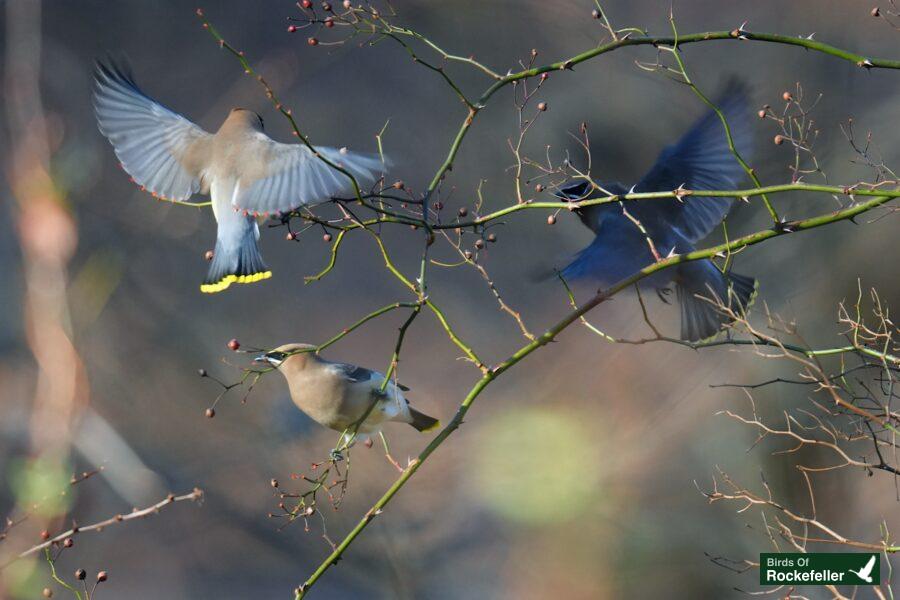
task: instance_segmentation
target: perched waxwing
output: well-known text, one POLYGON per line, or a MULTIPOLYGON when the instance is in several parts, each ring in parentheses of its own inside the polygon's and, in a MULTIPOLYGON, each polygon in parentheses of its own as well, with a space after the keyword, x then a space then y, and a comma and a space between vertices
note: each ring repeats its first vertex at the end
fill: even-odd
MULTIPOLYGON (((567 280, 585 280, 607 287, 635 273, 656 260, 650 246, 651 240, 658 255, 664 257, 671 253, 686 254, 721 224, 734 203, 734 197, 692 197, 686 193, 683 197, 658 199, 626 203, 616 202, 576 208, 575 212, 597 237, 559 272, 567 280)), ((640 181, 630 188, 618 182, 602 182, 598 191, 585 179, 562 185, 556 195, 568 202, 635 192, 673 191, 682 188, 689 190, 731 190, 745 179, 745 172, 731 151, 730 144, 748 161, 753 148, 751 114, 746 87, 733 80, 716 103, 730 127, 730 140, 717 112, 710 110, 675 143, 664 149, 651 169, 640 181)), ((754 278, 720 270, 710 259, 683 263, 650 276, 641 282, 641 286, 657 291, 662 300, 674 285, 681 308, 681 338, 696 342, 716 336, 732 319, 708 300, 715 300, 741 314, 752 304, 757 292, 757 283, 754 278)))
POLYGON ((286 379, 292 399, 296 406, 317 422, 334 430, 352 435, 352 430, 362 418, 366 418, 358 425, 358 438, 366 440, 370 434, 379 432, 383 423, 389 421, 408 423, 419 431, 426 432, 434 429, 441 425, 439 421, 412 408, 402 392, 409 389, 392 381, 382 392, 381 387, 385 376, 381 373, 350 364, 327 361, 314 352, 315 346, 295 343, 281 346, 256 358, 256 362, 268 364, 277 369, 286 379))
MULTIPOLYGON (((127 69, 98 63, 95 71, 94 106, 100 131, 109 139, 124 169, 141 188, 162 199, 184 201, 197 193, 210 194, 213 212, 218 225, 214 254, 201 291, 209 293, 225 290, 233 283, 250 283, 271 277, 271 273, 262 258, 257 244, 259 233, 256 216, 285 213, 304 205, 313 205, 353 189, 349 178, 324 162, 306 145, 276 143, 263 132, 263 119, 255 112, 241 108, 233 108, 218 131, 211 134, 143 93, 127 69)), ((318 154, 352 172, 361 185, 374 180, 384 165, 378 156, 352 153, 342 149, 315 147, 318 154)))

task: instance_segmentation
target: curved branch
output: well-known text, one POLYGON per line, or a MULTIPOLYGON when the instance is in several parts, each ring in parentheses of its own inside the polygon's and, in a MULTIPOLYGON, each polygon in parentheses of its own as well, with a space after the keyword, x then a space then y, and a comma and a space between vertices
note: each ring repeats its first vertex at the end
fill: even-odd
POLYGON ((657 272, 681 263, 711 258, 724 251, 733 251, 762 242, 771 238, 819 227, 849 219, 889 202, 892 198, 888 196, 881 196, 848 208, 803 220, 785 223, 783 227, 761 231, 720 244, 685 254, 671 256, 649 265, 606 290, 602 290, 582 306, 568 314, 538 337, 486 372, 476 383, 462 402, 454 417, 409 465, 333 551, 295 592, 295 600, 300 600, 331 566, 337 562, 345 551, 376 516, 380 515, 385 507, 425 461, 462 423, 467 412, 476 399, 491 382, 541 347, 553 341, 564 330, 588 312, 614 295, 657 272))

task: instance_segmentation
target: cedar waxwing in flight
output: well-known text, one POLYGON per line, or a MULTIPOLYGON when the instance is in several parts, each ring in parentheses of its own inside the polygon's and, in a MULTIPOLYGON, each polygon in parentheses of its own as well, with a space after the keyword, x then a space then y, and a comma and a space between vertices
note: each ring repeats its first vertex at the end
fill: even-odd
POLYGON ((402 392, 409 389, 392 381, 382 393, 384 374, 350 364, 327 361, 314 352, 315 346, 304 344, 287 344, 257 357, 255 362, 266 363, 277 369, 287 380, 291 397, 296 406, 318 423, 337 431, 352 435, 352 429, 371 407, 375 403, 365 420, 359 424, 357 439, 368 440, 368 434, 379 432, 383 423, 389 421, 408 423, 419 431, 426 432, 434 429, 441 425, 439 421, 412 408, 402 392))
MULTIPOLYGON (((95 71, 94 108, 101 133, 109 139, 124 169, 138 185, 158 198, 184 201, 196 193, 211 194, 213 212, 218 225, 214 255, 201 291, 209 293, 222 291, 234 283, 252 283, 272 276, 258 249, 259 230, 256 219, 258 215, 286 213, 301 206, 317 204, 353 188, 349 178, 322 161, 305 145, 276 143, 263 132, 263 119, 255 112, 241 108, 234 108, 216 133, 211 134, 144 94, 126 69, 98 63, 95 71)), ((317 147, 316 152, 351 171, 361 184, 375 180, 383 165, 378 156, 350 153, 343 149, 317 147)))
MULTIPOLYGON (((724 220, 735 198, 694 197, 687 195, 681 198, 651 199, 635 202, 611 203, 580 208, 574 212, 597 236, 560 274, 567 280, 588 280, 603 286, 611 285, 656 262, 647 239, 652 240, 658 255, 664 258, 671 253, 683 254, 693 251, 696 243, 709 235, 724 220), (647 235, 625 214, 624 209, 641 224, 647 235)), ((730 150, 723 125, 715 112, 709 111, 676 143, 665 148, 651 169, 632 189, 618 182, 600 183, 605 192, 595 190, 584 180, 563 185, 557 194, 564 202, 635 192, 672 191, 682 187, 689 190, 733 189, 746 177, 743 169, 730 150)), ((703 297, 718 301, 738 312, 744 312, 755 298, 757 287, 756 279, 731 272, 724 273, 709 259, 680 264, 644 279, 640 285, 656 290, 662 300, 673 283, 681 306, 681 339, 699 341, 715 336, 731 320, 703 297)), ((746 161, 752 149, 751 115, 745 87, 733 81, 717 103, 729 124, 735 148, 746 161)))

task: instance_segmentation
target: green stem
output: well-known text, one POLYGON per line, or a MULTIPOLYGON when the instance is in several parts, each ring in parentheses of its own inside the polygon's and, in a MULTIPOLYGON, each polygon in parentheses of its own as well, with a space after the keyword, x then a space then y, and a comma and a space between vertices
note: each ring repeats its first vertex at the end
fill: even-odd
MULTIPOLYGON (((735 147, 730 126, 724 114, 694 83, 688 73, 678 47, 678 35, 673 16, 670 15, 670 23, 677 42, 672 46, 672 54, 686 83, 700 100, 714 111, 724 128, 727 142, 730 151, 757 188, 762 187, 762 183, 752 168, 748 164, 735 147)), ((779 223, 779 216, 765 193, 761 193, 762 200, 774 223, 779 223)))
POLYGON ((743 40, 765 42, 795 46, 822 53, 851 62, 862 68, 900 69, 900 60, 894 60, 871 58, 812 39, 776 34, 731 30, 733 31, 720 31, 702 32, 678 36, 676 40, 674 36, 655 37, 651 36, 638 36, 622 38, 597 47, 564 60, 506 75, 487 90, 479 101, 481 105, 501 88, 512 82, 541 75, 542 73, 563 70, 570 70, 576 65, 603 54, 628 46, 671 46, 722 40, 738 41, 743 40))
POLYGON ((562 207, 572 210, 580 208, 622 201, 631 201, 665 199, 681 197, 737 197, 744 198, 795 191, 851 196, 900 198, 900 190, 864 189, 856 189, 846 186, 840 186, 793 183, 767 186, 736 190, 685 190, 631 193, 617 196, 604 196, 573 202, 553 201, 533 202, 511 205, 469 221, 431 225, 434 230, 475 227, 519 211, 534 209, 544 209, 557 210, 562 207))
POLYGON ((681 263, 711 258, 724 251, 733 251, 763 242, 768 239, 814 228, 849 219, 890 201, 891 197, 881 196, 845 209, 803 220, 785 223, 784 227, 761 231, 717 245, 685 254, 668 257, 645 267, 633 275, 622 280, 608 289, 599 292, 585 304, 569 313, 562 319, 534 340, 522 347, 508 358, 491 369, 487 370, 465 397, 452 420, 423 450, 409 465, 333 551, 295 592, 295 600, 300 600, 331 566, 337 562, 345 551, 376 516, 380 515, 385 507, 425 461, 462 423, 467 412, 481 392, 495 379, 541 347, 553 341, 564 330, 591 310, 619 292, 630 287, 639 281, 657 272, 681 263))
POLYGON ((394 310, 401 308, 414 308, 418 313, 419 304, 414 302, 396 302, 378 309, 370 313, 332 337, 316 347, 314 352, 320 352, 338 341, 363 325, 369 321, 394 310))

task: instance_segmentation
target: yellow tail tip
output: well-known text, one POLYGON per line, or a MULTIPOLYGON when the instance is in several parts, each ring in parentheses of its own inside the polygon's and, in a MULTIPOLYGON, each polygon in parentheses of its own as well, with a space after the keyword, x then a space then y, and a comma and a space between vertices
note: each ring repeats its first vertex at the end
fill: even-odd
POLYGON ((425 433, 430 432, 441 427, 441 421, 436 419, 435 423, 430 426, 426 428, 421 430, 422 433, 425 433))
POLYGON ((244 275, 239 275, 231 274, 224 277, 217 282, 203 284, 199 287, 202 293, 215 293, 223 291, 229 287, 233 283, 248 284, 264 280, 269 278, 273 275, 271 271, 265 271, 256 273, 244 275))

